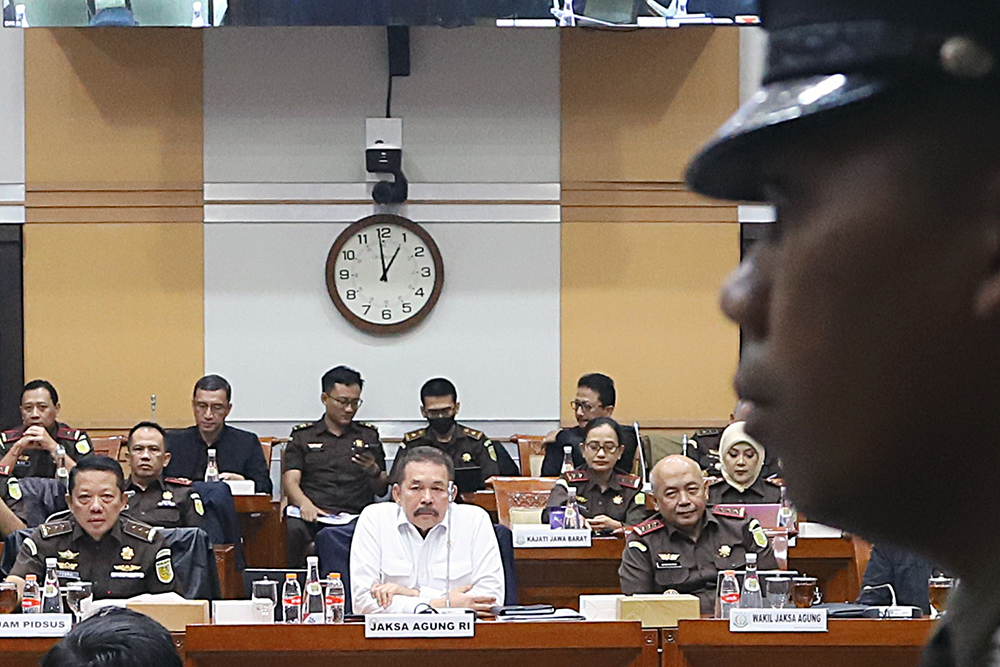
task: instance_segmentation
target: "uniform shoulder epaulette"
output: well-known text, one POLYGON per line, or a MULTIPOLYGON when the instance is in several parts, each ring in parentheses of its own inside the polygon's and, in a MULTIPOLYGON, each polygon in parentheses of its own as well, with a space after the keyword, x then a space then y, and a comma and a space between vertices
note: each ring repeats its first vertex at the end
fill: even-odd
POLYGON ((358 425, 372 430, 376 432, 376 435, 378 432, 378 427, 373 424, 366 422, 356 422, 358 425))
POLYGON ((720 429, 701 429, 696 431, 694 435, 695 437, 700 436, 712 436, 721 434, 722 430, 720 429))
POLYGON ((633 527, 633 533, 640 536, 646 535, 664 527, 665 524, 660 517, 653 517, 640 523, 633 527))
POLYGON ((463 426, 462 425, 462 430, 464 434, 473 439, 478 440, 482 439, 485 437, 483 432, 463 426))
POLYGON ((641 478, 637 476, 629 474, 619 474, 618 477, 619 484, 624 487, 633 489, 637 489, 641 488, 641 478))
POLYGON ((770 477, 765 479, 765 481, 779 487, 785 486, 783 478, 778 477, 774 476, 775 477, 770 477))
POLYGON ((193 485, 193 481, 186 478, 167 477, 163 479, 165 482, 179 485, 188 486, 193 485))
POLYGON ((294 432, 308 427, 313 425, 313 423, 311 422, 304 422, 306 423, 301 423, 296 425, 292 427, 292 432, 294 432))
POLYGON ((151 543, 153 542, 156 534, 156 528, 145 523, 126 518, 122 529, 125 534, 138 538, 151 543))
POLYGON ((423 428, 405 433, 403 437, 404 442, 408 443, 421 438, 426 434, 426 428, 423 428))
POLYGON ((20 439, 24 434, 24 429, 11 429, 6 431, 0 432, 0 443, 14 442, 20 439))
POLYGON ((56 433, 56 437, 61 439, 77 441, 82 433, 79 429, 72 429, 64 424, 59 426, 56 433))
POLYGON ((729 518, 740 519, 745 518, 745 508, 741 507, 713 507, 711 511, 716 516, 720 516, 729 518))
POLYGON ((589 480, 589 473, 585 470, 571 470, 563 473, 563 477, 570 482, 581 482, 589 480))
POLYGON ((69 533, 73 530, 71 522, 67 520, 60 520, 43 523, 39 527, 39 532, 42 538, 45 539, 52 537, 69 533))

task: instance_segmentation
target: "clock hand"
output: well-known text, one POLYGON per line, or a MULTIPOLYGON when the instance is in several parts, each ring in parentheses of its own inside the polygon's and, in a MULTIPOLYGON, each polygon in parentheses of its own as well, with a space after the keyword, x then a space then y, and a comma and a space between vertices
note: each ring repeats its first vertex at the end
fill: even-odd
POLYGON ((387 273, 388 269, 385 263, 385 259, 382 239, 380 234, 379 236, 380 256, 380 260, 382 268, 382 274, 379 281, 386 282, 387 280, 387 273))
POLYGON ((389 270, 394 262, 402 246, 398 246, 396 250, 390 259, 389 263, 385 268, 383 275, 383 279, 387 282, 387 274, 389 270))

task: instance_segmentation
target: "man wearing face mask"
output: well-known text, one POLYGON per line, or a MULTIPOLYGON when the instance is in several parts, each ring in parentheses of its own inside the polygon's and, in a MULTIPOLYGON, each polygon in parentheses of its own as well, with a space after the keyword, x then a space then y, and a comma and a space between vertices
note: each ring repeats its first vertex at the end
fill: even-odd
POLYGON ((434 378, 426 382, 421 389, 421 413, 428 421, 428 427, 406 433, 394 460, 390 480, 397 480, 396 474, 407 450, 419 446, 432 446, 442 450, 451 458, 456 469, 479 467, 481 475, 481 485, 490 477, 501 474, 501 457, 508 459, 510 467, 516 467, 503 447, 495 444, 481 432, 464 426, 455 421, 461 404, 457 400, 457 390, 452 382, 444 378, 434 378))

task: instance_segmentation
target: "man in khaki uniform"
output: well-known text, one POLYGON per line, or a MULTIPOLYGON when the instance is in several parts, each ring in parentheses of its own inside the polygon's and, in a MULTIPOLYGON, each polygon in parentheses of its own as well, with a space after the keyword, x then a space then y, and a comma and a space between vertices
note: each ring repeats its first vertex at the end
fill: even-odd
POLYGON ((44 380, 34 380, 25 384, 22 390, 20 410, 22 419, 21 427, 0 432, 0 473, 21 477, 54 477, 56 473, 57 447, 62 446, 66 454, 64 463, 67 470, 72 469, 77 459, 92 453, 93 447, 85 431, 70 428, 57 420, 60 409, 58 394, 52 384, 44 380))
POLYGON ((170 460, 170 454, 166 449, 164 428, 154 422, 140 422, 131 429, 127 442, 129 455, 130 476, 126 481, 125 491, 127 504, 123 511, 131 518, 156 526, 169 528, 184 527, 202 527, 205 510, 201 497, 192 487, 192 482, 186 479, 164 478, 162 474, 165 466, 170 460))
POLYGON ((651 473, 654 501, 659 515, 636 526, 626 545, 619 570, 622 592, 626 594, 645 593, 662 593, 669 590, 696 595, 700 600, 702 613, 714 612, 718 572, 730 569, 744 569, 746 553, 758 553, 758 567, 763 570, 778 568, 770 543, 758 521, 744 519, 742 511, 717 509, 706 511, 708 496, 707 483, 695 460, 681 455, 671 455, 660 460, 651 473))
POLYGON ((20 596, 27 574, 35 574, 41 583, 44 579, 46 558, 57 558, 57 574, 61 584, 82 580, 93 582, 94 599, 111 598, 125 598, 140 594, 174 591, 176 583, 170 552, 154 527, 120 516, 124 501, 124 475, 118 462, 103 456, 92 456, 82 460, 70 474, 67 502, 71 512, 70 518, 43 523, 24 541, 7 581, 16 582, 20 596))

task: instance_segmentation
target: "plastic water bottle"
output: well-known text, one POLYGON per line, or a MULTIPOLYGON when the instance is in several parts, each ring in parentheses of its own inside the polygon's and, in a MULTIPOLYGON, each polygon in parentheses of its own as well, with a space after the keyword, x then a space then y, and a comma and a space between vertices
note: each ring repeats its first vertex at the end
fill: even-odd
POLYGON ((574 470, 574 466, 572 456, 572 445, 567 445, 563 447, 564 454, 560 474, 562 474, 574 470))
POLYGON ((283 617, 285 623, 300 623, 302 600, 301 590, 295 573, 286 573, 286 579, 282 591, 282 597, 283 617))
POLYGON ((337 624, 345 622, 344 621, 345 589, 341 578, 341 574, 337 572, 329 573, 325 588, 326 623, 331 624, 337 624))
POLYGON ((198 28, 206 27, 206 21, 203 14, 203 4, 199 1, 195 1, 193 4, 193 14, 191 27, 198 28))
POLYGON ((780 490, 780 507, 779 511, 778 524, 780 528, 784 528, 790 533, 794 533, 797 529, 797 513, 786 495, 786 489, 783 485, 780 490))
POLYGON ((46 571, 41 608, 43 613, 63 613, 62 602, 57 574, 57 558, 46 558, 46 571))
POLYGON ((578 529, 583 527, 583 518, 577 505, 576 495, 577 487, 568 487, 567 491, 568 495, 563 524, 563 529, 578 529))
POLYGON ((36 574, 27 574, 22 596, 21 605, 22 613, 41 613, 41 597, 36 574))
POLYGON ((721 583, 719 592, 720 600, 720 616, 725 619, 729 618, 731 609, 739 607, 740 599, 739 587, 734 570, 726 570, 723 574, 723 579, 721 583))
POLYGON ((206 469, 204 481, 207 482, 216 482, 220 481, 219 471, 216 456, 216 451, 213 447, 207 450, 208 462, 207 460, 206 469))
POLYGON ((324 606, 325 602, 319 575, 318 557, 310 555, 307 559, 307 574, 304 593, 302 601, 302 624, 322 624, 326 622, 324 606))
POLYGON ((64 488, 68 488, 68 479, 69 475, 65 464, 66 454, 65 448, 61 445, 58 445, 56 451, 56 466, 57 464, 56 476, 64 488))
POLYGON ((763 608, 763 602, 759 579, 757 572, 757 554, 749 552, 746 556, 746 572, 740 597, 739 604, 740 608, 747 608, 758 609, 763 608))

